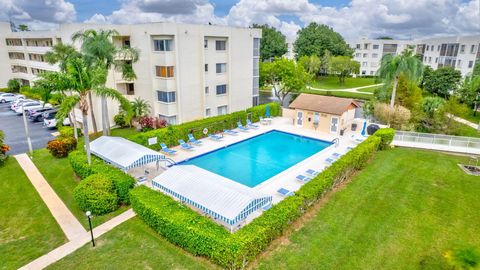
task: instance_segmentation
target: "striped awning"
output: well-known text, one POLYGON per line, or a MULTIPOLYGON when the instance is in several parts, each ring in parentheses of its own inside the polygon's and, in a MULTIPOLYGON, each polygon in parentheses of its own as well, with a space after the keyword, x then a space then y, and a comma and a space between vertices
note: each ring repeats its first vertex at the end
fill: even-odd
POLYGON ((193 165, 177 165, 170 168, 160 175, 153 179, 152 183, 153 187, 190 205, 198 209, 224 224, 230 226, 234 225, 245 219, 251 214, 272 201, 272 197, 219 175, 213 173, 193 165))
POLYGON ((90 145, 91 152, 105 161, 125 171, 135 167, 137 167, 154 162, 165 160, 165 156, 153 150, 120 137, 102 136, 91 142, 90 145))

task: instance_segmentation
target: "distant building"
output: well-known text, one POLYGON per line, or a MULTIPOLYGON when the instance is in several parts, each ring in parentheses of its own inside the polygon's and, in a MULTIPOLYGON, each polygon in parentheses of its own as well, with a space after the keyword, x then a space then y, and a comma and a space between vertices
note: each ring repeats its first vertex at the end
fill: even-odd
POLYGON ((416 54, 420 56, 423 63, 435 69, 440 67, 449 66, 459 70, 464 76, 472 72, 475 62, 480 59, 480 34, 473 36, 465 36, 443 37, 425 39, 409 40, 390 40, 368 39, 364 38, 349 45, 355 50, 354 55, 354 59, 360 63, 360 75, 374 75, 379 67, 382 56, 386 54, 398 55, 408 46, 412 46, 416 54))
MULTIPOLYGON (((258 103, 259 59, 261 30, 257 29, 222 26, 167 23, 153 23, 129 25, 63 24, 57 30, 47 31, 12 32, 8 22, 0 22, 0 87, 5 87, 9 79, 18 79, 25 85, 33 84, 41 72, 58 70, 57 66, 46 63, 44 56, 56 43, 72 43, 72 34, 78 31, 88 29, 116 29, 120 34, 112 39, 116 46, 131 46, 140 50, 139 62, 132 64, 138 79, 126 82, 118 71, 110 70, 106 86, 116 89, 130 100, 139 97, 149 102, 152 108, 151 115, 165 120, 172 124, 176 124, 212 116, 221 115, 248 108, 258 103)), ((118 110, 118 104, 111 104, 109 116, 113 118, 118 110)), ((94 103, 94 110, 98 116, 101 111, 100 101, 94 103)), ((101 129, 101 117, 97 117, 97 126, 101 129)), ((82 44, 73 44, 78 48, 82 44)))

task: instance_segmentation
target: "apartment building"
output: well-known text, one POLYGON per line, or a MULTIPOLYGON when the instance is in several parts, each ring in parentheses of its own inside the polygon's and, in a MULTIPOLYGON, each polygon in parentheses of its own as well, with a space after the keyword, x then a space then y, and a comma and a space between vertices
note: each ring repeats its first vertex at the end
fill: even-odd
MULTIPOLYGON (((125 25, 64 24, 54 31, 11 32, 9 23, 0 23, 0 87, 5 87, 8 80, 13 78, 21 80, 23 84, 34 84, 38 74, 44 71, 56 71, 58 67, 45 62, 44 55, 57 43, 72 44, 71 36, 78 31, 88 29, 116 29, 120 34, 112 40, 116 46, 129 46, 139 49, 139 61, 132 65, 138 79, 126 82, 119 71, 110 70, 106 85, 116 89, 130 100, 139 97, 149 102, 152 108, 151 115, 167 120, 171 125, 212 116, 220 115, 244 109, 258 104, 259 57, 261 30, 257 29, 229 27, 225 26, 166 23, 156 23, 125 25)), ((118 104, 109 100, 109 115, 111 119, 118 111, 118 104)), ((95 99, 94 110, 98 116, 101 110, 99 101, 95 99)), ((97 116, 97 126, 101 130, 101 118, 97 116)), ((73 44, 78 48, 82 44, 73 44)))
POLYGON ((360 63, 360 73, 363 75, 374 75, 380 65, 381 57, 388 53, 396 55, 400 53, 409 46, 413 47, 417 55, 421 58, 423 63, 435 69, 440 67, 449 66, 459 70, 464 76, 472 72, 475 62, 480 59, 480 35, 466 36, 442 37, 425 39, 409 40, 389 40, 363 39, 350 45, 355 49, 354 59, 360 63))

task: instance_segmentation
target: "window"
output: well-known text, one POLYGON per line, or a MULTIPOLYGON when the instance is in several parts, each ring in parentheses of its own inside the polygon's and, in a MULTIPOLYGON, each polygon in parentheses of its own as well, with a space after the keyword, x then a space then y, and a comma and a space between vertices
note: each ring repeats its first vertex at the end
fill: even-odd
POLYGON ((362 67, 366 67, 368 63, 366 62, 362 62, 362 67))
POLYGON ((367 52, 366 54, 365 52, 363 55, 363 58, 367 58, 368 56, 367 52))
POLYGON ((475 53, 475 45, 471 45, 471 48, 470 53, 475 53))
POLYGON ((20 39, 6 39, 6 42, 7 46, 22 46, 23 44, 22 45, 22 40, 20 39))
POLYGON ((260 52, 260 39, 258 38, 254 38, 253 41, 253 55, 254 57, 258 57, 260 52))
POLYGON ((465 45, 461 45, 460 48, 460 53, 464 53, 465 51, 465 45))
POLYGON ((428 62, 431 63, 432 58, 430 57, 428 57, 428 62))
POLYGON ((461 67, 461 60, 457 60, 457 66, 460 67, 461 67))
POLYGON ((364 70, 362 70, 361 73, 362 75, 366 75, 366 71, 364 70))
POLYGON ((468 66, 468 68, 472 68, 473 66, 473 61, 469 61, 468 66))
POLYGON ((157 91, 157 95, 158 101, 168 103, 172 103, 176 101, 176 94, 175 92, 157 91))
POLYGON ((360 49, 361 47, 361 45, 360 44, 356 44, 356 49, 360 49))
POLYGON ((205 94, 209 94, 209 87, 207 86, 205 86, 205 94))
POLYGON ((372 58, 378 58, 378 54, 377 53, 373 53, 372 56, 372 58))
POLYGON ((253 58, 253 76, 259 76, 259 58, 253 58))
POLYGON ((228 106, 224 105, 226 106, 221 106, 217 107, 217 115, 224 115, 228 113, 228 106))
POLYGON ((168 78, 174 77, 174 67, 172 66, 156 66, 156 75, 157 77, 168 78))
POLYGON ((373 47, 373 49, 379 49, 379 45, 378 44, 374 44, 373 47))
POLYGON ((361 56, 361 53, 356 53, 355 57, 356 56, 358 58, 362 57, 361 56))
POLYGON ((441 46, 439 44, 437 47, 437 51, 440 51, 441 46))
POLYGON ((208 47, 208 40, 206 39, 204 39, 204 48, 207 49, 208 47))
POLYGON ((211 109, 210 108, 206 108, 205 113, 205 117, 210 117, 211 115, 211 109))
POLYGON ((258 96, 254 96, 252 99, 252 105, 254 106, 258 106, 259 104, 259 97, 258 96))
POLYGON ((216 94, 219 95, 226 94, 227 92, 227 85, 225 84, 221 85, 217 85, 216 88, 216 94))
POLYGON ((429 45, 426 46, 426 51, 430 50, 429 49, 429 45))
POLYGON ((370 71, 370 75, 374 75, 374 71, 370 71))
POLYGON ((216 72, 217 74, 221 73, 225 73, 226 71, 226 63, 217 63, 216 66, 216 72))
POLYGON ((435 63, 438 63, 438 57, 435 58, 435 63))
POLYGON ((159 115, 159 119, 167 121, 168 124, 171 125, 175 125, 177 123, 176 116, 168 116, 160 114, 159 115))
POLYGON ((205 72, 208 72, 208 64, 205 64, 204 67, 205 72))
POLYGON ((161 40, 153 40, 154 44, 154 51, 172 51, 172 40, 170 39, 163 39, 161 40))
POLYGON ((367 50, 368 49, 368 45, 370 44, 364 44, 364 49, 367 50))
POLYGON ((226 41, 218 40, 216 40, 216 50, 219 51, 219 50, 222 51, 226 50, 226 41))

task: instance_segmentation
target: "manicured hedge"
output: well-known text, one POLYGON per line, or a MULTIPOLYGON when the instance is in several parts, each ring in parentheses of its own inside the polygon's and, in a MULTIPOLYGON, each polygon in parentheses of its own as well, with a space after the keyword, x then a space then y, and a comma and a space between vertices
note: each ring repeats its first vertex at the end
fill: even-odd
POLYGON ((376 131, 374 135, 380 137, 382 140, 380 145, 380 149, 385 149, 390 145, 394 138, 395 132, 396 131, 392 128, 384 128, 376 131))
POLYGON ((133 177, 114 167, 106 164, 101 160, 93 156, 92 157, 92 164, 88 166, 88 164, 85 152, 76 150, 70 153, 69 158, 70 163, 74 171, 79 177, 83 179, 91 175, 98 174, 104 175, 113 181, 120 203, 129 204, 129 191, 133 188, 135 184, 135 180, 133 177))
POLYGON ((134 188, 130 193, 132 206, 139 217, 167 239, 194 254, 208 257, 213 261, 224 267, 231 268, 243 268, 252 259, 265 249, 271 241, 283 234, 285 230, 311 206, 333 188, 347 179, 355 172, 363 168, 374 155, 382 143, 388 142, 381 131, 378 136, 373 135, 343 156, 327 169, 323 171, 316 177, 301 187, 294 195, 283 200, 244 227, 233 234, 229 234, 226 230, 207 218, 202 216, 166 195, 145 187, 134 188))
POLYGON ((118 198, 112 180, 106 176, 101 174, 94 174, 89 176, 79 183, 75 189, 73 195, 80 209, 84 211, 91 211, 93 214, 100 215, 115 211, 118 207, 118 198))
MULTIPOLYGON (((136 134, 128 139, 155 150, 160 150, 160 144, 148 145, 148 138, 157 137, 157 141, 166 143, 169 146, 173 146, 178 145, 178 139, 188 140, 188 134, 191 133, 198 139, 206 136, 203 132, 203 128, 207 128, 209 133, 214 133, 223 132, 224 129, 231 129, 237 127, 237 122, 240 121, 245 125, 248 114, 251 115, 252 122, 257 122, 260 116, 264 116, 266 111, 267 104, 253 107, 246 110, 225 115, 212 117, 194 121, 184 123, 179 125, 169 126, 169 127, 136 134)), ((278 103, 269 103, 270 110, 270 114, 272 117, 281 115, 281 108, 278 103)))

